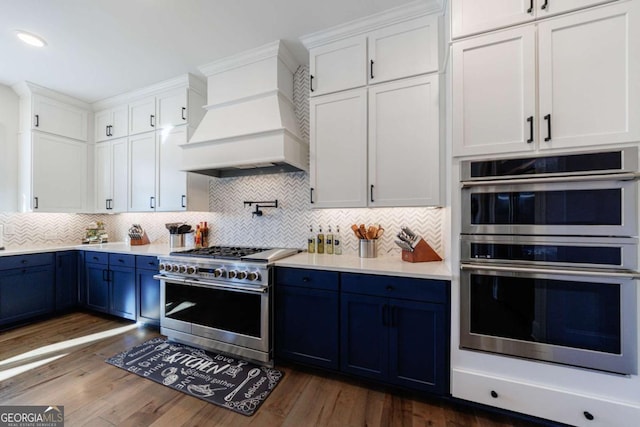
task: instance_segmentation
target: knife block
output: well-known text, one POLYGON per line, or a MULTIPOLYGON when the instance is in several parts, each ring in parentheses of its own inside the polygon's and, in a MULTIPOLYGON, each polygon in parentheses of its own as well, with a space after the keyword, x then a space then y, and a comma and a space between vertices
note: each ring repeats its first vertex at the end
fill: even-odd
POLYGON ((402 260, 408 262, 414 263, 418 262, 441 261, 442 259, 431 247, 425 240, 421 238, 418 243, 415 247, 413 252, 406 250, 402 250, 402 260))
POLYGON ((150 244, 150 242, 146 232, 143 231, 143 234, 138 237, 138 236, 134 237, 130 235, 130 245, 132 246, 145 245, 150 244))

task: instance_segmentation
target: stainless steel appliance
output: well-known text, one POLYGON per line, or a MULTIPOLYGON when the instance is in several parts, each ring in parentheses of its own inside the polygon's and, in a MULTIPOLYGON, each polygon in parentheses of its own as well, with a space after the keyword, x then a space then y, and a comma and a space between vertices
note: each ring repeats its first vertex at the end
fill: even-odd
POLYGON ((159 274, 154 277, 161 281, 161 333, 172 340, 212 350, 233 354, 268 365, 272 365, 272 286, 273 276, 272 265, 275 260, 297 253, 298 249, 274 249, 243 247, 214 247, 175 252, 171 252, 169 256, 159 257, 159 274))
POLYGON ((461 298, 460 347, 565 364, 623 374, 637 374, 637 312, 638 258, 638 148, 631 147, 607 151, 495 160, 462 161, 462 215, 460 292, 461 298))

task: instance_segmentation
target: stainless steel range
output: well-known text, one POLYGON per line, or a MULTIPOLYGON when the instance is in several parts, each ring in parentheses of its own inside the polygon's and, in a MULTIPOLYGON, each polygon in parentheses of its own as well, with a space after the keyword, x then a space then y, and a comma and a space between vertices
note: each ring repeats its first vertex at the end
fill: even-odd
POLYGON ((161 333, 173 340, 202 348, 236 355, 268 365, 273 365, 272 324, 272 302, 270 296, 272 291, 273 271, 272 265, 274 261, 297 253, 298 249, 269 249, 265 248, 213 246, 206 248, 175 252, 171 252, 169 256, 159 257, 159 274, 154 277, 161 281, 161 333))

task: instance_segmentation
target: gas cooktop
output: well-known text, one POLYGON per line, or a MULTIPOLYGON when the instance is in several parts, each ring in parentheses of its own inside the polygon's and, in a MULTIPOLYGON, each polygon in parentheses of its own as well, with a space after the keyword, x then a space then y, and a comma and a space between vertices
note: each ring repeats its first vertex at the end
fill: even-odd
POLYGON ((210 247, 193 249, 182 251, 175 251, 170 253, 170 256, 182 256, 202 258, 239 261, 247 261, 268 262, 283 258, 297 253, 299 249, 271 248, 225 246, 212 246, 210 247))

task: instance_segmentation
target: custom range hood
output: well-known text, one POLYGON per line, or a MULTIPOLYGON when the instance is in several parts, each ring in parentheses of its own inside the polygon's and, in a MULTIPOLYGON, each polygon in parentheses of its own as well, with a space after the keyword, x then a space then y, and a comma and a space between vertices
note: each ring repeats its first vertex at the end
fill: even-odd
POLYGON ((205 115, 187 144, 182 145, 182 170, 218 177, 224 177, 308 170, 308 143, 301 138, 293 102, 293 75, 298 65, 280 40, 265 46, 208 64, 198 68, 208 79, 208 102, 205 115))

